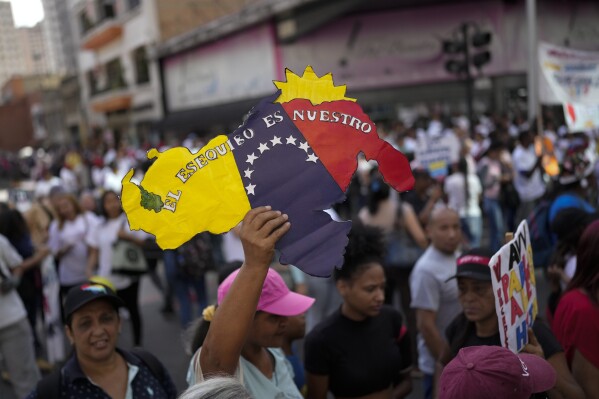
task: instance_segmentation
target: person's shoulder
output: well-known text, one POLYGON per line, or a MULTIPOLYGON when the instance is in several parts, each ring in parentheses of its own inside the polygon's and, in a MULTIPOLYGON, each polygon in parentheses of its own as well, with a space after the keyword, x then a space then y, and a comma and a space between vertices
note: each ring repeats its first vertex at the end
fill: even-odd
POLYGON ((310 341, 314 342, 321 341, 325 341, 331 338, 336 336, 336 330, 339 329, 339 323, 341 320, 340 313, 341 312, 337 311, 332 314, 326 317, 311 330, 306 336, 306 341, 310 341))
POLYGON ((386 304, 381 307, 380 313, 380 317, 385 320, 390 321, 395 324, 401 325, 403 323, 403 319, 401 314, 395 307, 386 304))
POLYGON ((446 177, 444 181, 444 183, 445 185, 453 183, 458 180, 461 176, 461 174, 456 173, 452 173, 452 174, 446 177))
POLYGON ((8 239, 8 238, 1 234, 0 235, 0 246, 6 247, 10 247, 11 245, 8 239))
POLYGON ((440 265, 444 265, 446 261, 444 256, 443 256, 431 245, 424 251, 424 252, 418 260, 415 265, 412 273, 416 272, 423 273, 434 273, 440 265))
POLYGON ((525 150, 521 145, 517 145, 513 151, 512 154, 512 158, 515 162, 518 156, 526 155, 526 151, 525 150))
POLYGON ((446 328, 444 332, 447 339, 450 344, 452 343, 457 334, 463 331, 467 328, 468 321, 462 312, 454 318, 446 328))
POLYGON ((282 348, 270 347, 266 349, 272 354, 276 361, 285 361, 286 357, 285 353, 283 352, 282 348))
POLYGON ((586 294, 580 290, 574 289, 565 293, 560 300, 556 313, 558 309, 562 313, 566 313, 570 316, 574 316, 581 313, 585 314, 590 312, 595 313, 599 313, 599 306, 594 305, 586 294))
POLYGON ((394 307, 392 305, 384 304, 381 308, 381 313, 386 315, 393 316, 400 315, 401 317, 401 313, 394 307))

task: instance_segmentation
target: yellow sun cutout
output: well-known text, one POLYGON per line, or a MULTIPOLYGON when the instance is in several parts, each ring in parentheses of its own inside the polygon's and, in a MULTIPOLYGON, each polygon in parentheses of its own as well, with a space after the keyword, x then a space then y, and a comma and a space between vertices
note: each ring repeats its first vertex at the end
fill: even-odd
POLYGON ((333 82, 332 74, 329 73, 319 78, 315 73, 311 66, 307 66, 301 78, 288 69, 286 69, 286 82, 274 81, 275 86, 281 90, 281 94, 275 101, 275 103, 285 103, 300 98, 309 100, 314 106, 324 102, 344 100, 355 102, 357 99, 345 97, 346 89, 345 85, 339 86, 335 86, 333 82))

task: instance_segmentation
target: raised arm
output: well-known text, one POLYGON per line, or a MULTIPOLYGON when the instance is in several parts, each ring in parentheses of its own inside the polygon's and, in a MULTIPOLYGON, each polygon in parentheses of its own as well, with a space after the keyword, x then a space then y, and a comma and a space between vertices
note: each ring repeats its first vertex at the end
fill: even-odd
POLYGON ((248 212, 243 221, 240 235, 244 249, 245 261, 226 296, 216 311, 200 353, 200 365, 205 378, 211 375, 224 373, 233 375, 237 367, 243 346, 245 342, 254 317, 264 281, 271 261, 274 255, 274 245, 290 228, 287 216, 278 211, 274 211, 269 207, 259 207, 248 212))

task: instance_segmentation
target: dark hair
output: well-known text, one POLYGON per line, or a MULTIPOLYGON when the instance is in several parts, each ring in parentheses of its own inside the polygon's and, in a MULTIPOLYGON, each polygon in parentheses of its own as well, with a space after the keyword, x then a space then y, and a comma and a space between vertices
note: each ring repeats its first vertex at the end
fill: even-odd
MULTIPOLYGON (((107 219, 108 219, 108 216, 105 207, 104 203, 106 198, 110 195, 116 196, 118 200, 119 198, 118 194, 115 191, 111 190, 106 190, 102 195, 100 199, 100 215, 107 219)), ((124 212, 123 211, 121 206, 121 210, 120 213, 124 212)))
POLYGON ((531 138, 533 138, 535 137, 531 135, 533 134, 530 130, 526 129, 521 131, 520 131, 518 135, 518 139, 522 145, 522 141, 527 138, 527 137, 532 136, 531 138))
POLYGON ((351 280, 367 263, 374 262, 382 263, 385 251, 385 244, 382 230, 376 227, 366 226, 358 221, 353 221, 352 229, 348 237, 349 241, 344 254, 344 263, 342 269, 335 269, 333 275, 335 280, 351 280))
POLYGON ((464 180, 464 196, 465 194, 464 200, 466 211, 467 212, 470 199, 469 193, 468 174, 468 165, 467 161, 465 157, 461 157, 463 158, 460 158, 457 164, 457 170, 463 174, 464 180))
MULTIPOLYGON (((202 317, 201 317, 189 326, 190 333, 191 338, 189 343, 190 347, 189 348, 192 354, 196 352, 203 344, 208 333, 211 322, 206 320, 202 317)), ((215 310, 219 307, 215 304, 215 310)))
POLYGON ((0 211, 0 234, 4 235, 11 243, 17 241, 23 237, 29 235, 29 230, 26 222, 21 213, 18 210, 9 208, 4 210, 0 211))
POLYGON ((565 261, 567 256, 572 253, 576 253, 580 239, 587 226, 595 220, 599 219, 599 214, 593 213, 589 213, 582 209, 574 208, 566 208, 557 214, 550 226, 551 230, 557 237, 557 242, 552 256, 553 262, 562 268, 565 266, 565 261))
POLYGON ((599 257, 599 221, 595 221, 588 226, 583 233, 580 239, 577 252, 577 265, 575 273, 568 286, 568 290, 579 289, 585 290, 593 303, 598 304, 597 299, 597 295, 599 292, 599 269, 596 262, 599 257))
POLYGON ((368 192, 367 201, 367 207, 370 214, 373 215, 377 213, 381 202, 389 198, 390 190, 388 186, 381 177, 375 176, 371 181, 368 192))

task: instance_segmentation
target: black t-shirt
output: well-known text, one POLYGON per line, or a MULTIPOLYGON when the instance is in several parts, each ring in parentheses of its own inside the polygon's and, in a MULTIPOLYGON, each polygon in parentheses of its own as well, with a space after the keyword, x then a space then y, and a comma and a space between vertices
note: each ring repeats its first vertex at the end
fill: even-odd
MULTIPOLYGON (((536 320, 533 325, 532 329, 539 343, 543 350, 546 360, 555 354, 563 351, 562 347, 549 328, 545 323, 540 320, 536 320)), ((498 331, 496 335, 488 337, 480 337, 476 335, 475 330, 473 330, 465 338, 465 343, 460 347, 481 346, 501 346, 500 332, 498 331)), ((468 322, 464 314, 459 314, 446 329, 446 336, 450 347, 466 328, 468 322)), ((458 353, 453 353, 452 356, 454 356, 458 353)))
POLYGON ((329 376, 329 389, 335 396, 352 397, 359 397, 383 390, 400 382, 400 372, 409 368, 412 362, 410 351, 409 336, 403 327, 401 315, 392 307, 384 306, 378 316, 358 322, 346 318, 339 310, 320 323, 305 338, 305 368, 309 373, 329 376))
MULTIPOLYGON (((562 347, 548 326, 542 320, 536 320, 533 325, 532 329, 539 343, 543 350, 545 358, 548 359, 555 354, 563 351, 562 347)), ((494 336, 486 337, 480 337, 476 335, 475 329, 473 329, 466 335, 464 343, 460 348, 474 346, 502 346, 499 331, 494 336)), ((453 349, 454 340, 457 339, 467 329, 468 321, 463 313, 455 318, 446 330, 446 336, 450 347, 453 349)), ((543 399, 548 397, 546 393, 538 393, 532 396, 536 399, 543 399)), ((457 353, 452 353, 452 357, 456 357, 457 353)))

